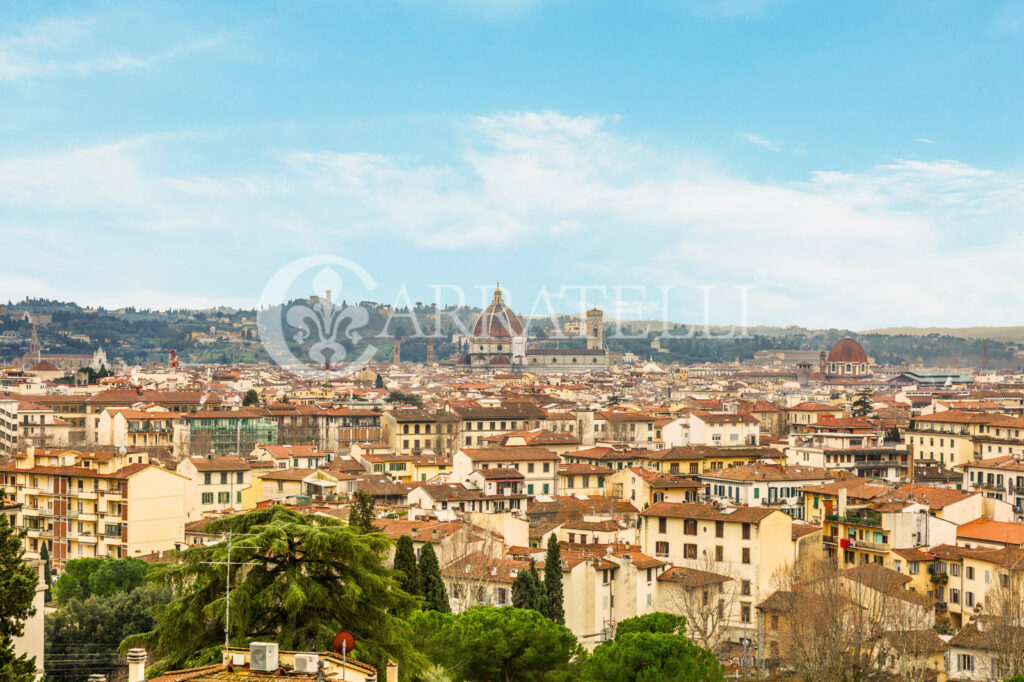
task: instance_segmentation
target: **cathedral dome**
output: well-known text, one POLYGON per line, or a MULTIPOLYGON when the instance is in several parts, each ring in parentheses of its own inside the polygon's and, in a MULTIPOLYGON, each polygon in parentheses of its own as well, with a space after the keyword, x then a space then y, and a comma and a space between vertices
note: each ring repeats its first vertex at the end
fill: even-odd
POLYGON ((473 338, 492 337, 520 337, 524 335, 522 324, 514 312, 504 304, 500 288, 495 289, 493 301, 480 315, 476 321, 472 333, 473 338))
POLYGON ((843 338, 834 345, 828 356, 827 361, 831 363, 866 363, 868 360, 866 353, 860 344, 852 338, 843 338))

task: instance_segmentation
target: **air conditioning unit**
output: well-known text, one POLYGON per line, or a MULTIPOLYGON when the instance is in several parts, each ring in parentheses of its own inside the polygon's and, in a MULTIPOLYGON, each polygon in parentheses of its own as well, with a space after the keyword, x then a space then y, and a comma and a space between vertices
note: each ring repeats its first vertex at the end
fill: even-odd
POLYGON ((294 671, 298 673, 303 673, 314 674, 318 671, 319 663, 319 659, 317 654, 294 654, 294 671))
POLYGON ((231 662, 233 666, 240 667, 245 666, 245 658, 244 654, 236 653, 232 655, 231 662))
POLYGON ((265 642, 252 642, 250 645, 250 669, 256 671, 269 672, 277 670, 279 666, 278 653, 278 644, 265 642))

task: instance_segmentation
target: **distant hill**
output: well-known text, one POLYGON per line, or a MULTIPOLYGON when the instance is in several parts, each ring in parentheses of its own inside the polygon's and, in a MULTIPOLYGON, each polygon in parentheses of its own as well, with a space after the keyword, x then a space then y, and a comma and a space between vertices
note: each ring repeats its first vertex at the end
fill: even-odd
POLYGON ((1007 326, 1005 327, 970 327, 956 328, 934 327, 889 327, 863 331, 862 334, 926 336, 939 335, 967 339, 987 339, 1000 341, 1008 343, 1024 343, 1024 326, 1007 326))

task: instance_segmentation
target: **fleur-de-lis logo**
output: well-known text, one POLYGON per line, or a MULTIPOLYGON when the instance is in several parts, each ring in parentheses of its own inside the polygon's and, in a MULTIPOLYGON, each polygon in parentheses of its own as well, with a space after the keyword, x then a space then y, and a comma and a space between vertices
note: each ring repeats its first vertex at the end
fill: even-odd
POLYGON ((370 361, 377 349, 368 343, 355 360, 345 362, 350 348, 354 348, 364 340, 358 330, 369 323, 369 312, 358 305, 338 306, 331 300, 344 292, 344 281, 335 268, 340 267, 356 275, 366 291, 376 288, 376 283, 365 270, 348 260, 333 256, 314 256, 293 262, 278 271, 271 279, 263 293, 258 319, 261 340, 264 347, 277 364, 296 373, 304 373, 329 371, 333 375, 344 375, 352 373, 370 361), (282 313, 281 305, 287 300, 290 286, 301 276, 319 265, 320 269, 313 280, 314 295, 302 302, 293 304, 282 313), (297 357, 292 348, 301 349, 302 358, 297 357))

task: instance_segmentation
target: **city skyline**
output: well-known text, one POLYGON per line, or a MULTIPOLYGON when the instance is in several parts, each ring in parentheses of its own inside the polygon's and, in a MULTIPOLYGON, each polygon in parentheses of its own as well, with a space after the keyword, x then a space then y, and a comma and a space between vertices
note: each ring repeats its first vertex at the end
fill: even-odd
POLYGON ((300 9, 263 2, 251 14, 230 8, 64 4, 0 9, 0 96, 13 105, 0 112, 0 228, 16 258, 0 277, 5 300, 36 296, 114 307, 252 307, 272 274, 295 258, 330 253, 360 262, 378 282, 383 303, 440 282, 504 282, 514 292, 579 283, 688 289, 750 287, 749 324, 865 329, 897 325, 1013 325, 1024 311, 1016 260, 1023 239, 1012 230, 1022 216, 1021 143, 1015 126, 1024 96, 1019 86, 1024 16, 1022 4, 838 7, 784 1, 643 3, 628 14, 613 4, 539 0, 471 3, 309 4, 300 9))

